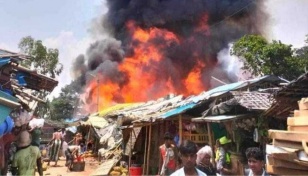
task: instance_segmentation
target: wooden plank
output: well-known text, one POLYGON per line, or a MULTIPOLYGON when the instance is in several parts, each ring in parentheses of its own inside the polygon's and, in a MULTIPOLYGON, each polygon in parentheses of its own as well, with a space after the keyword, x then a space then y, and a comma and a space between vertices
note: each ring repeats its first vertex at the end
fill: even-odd
POLYGON ((297 159, 295 159, 294 162, 298 163, 300 165, 308 167, 308 162, 306 161, 301 161, 297 159))
POLYGON ((307 126, 308 124, 308 118, 302 117, 295 118, 291 117, 290 116, 287 120, 287 125, 290 126, 307 126))
POLYGON ((294 110, 294 117, 300 117, 300 111, 298 110, 294 110))
POLYGON ((308 126, 288 126, 288 131, 305 131, 303 132, 308 131, 308 126))
POLYGON ((275 139, 273 141, 273 145, 279 147, 284 147, 296 149, 301 149, 301 150, 303 149, 302 144, 298 142, 286 141, 275 139))
POLYGON ((271 174, 284 175, 308 175, 308 171, 299 170, 287 168, 280 167, 276 167, 272 165, 267 164, 266 167, 266 171, 271 174))
POLYGON ((308 118, 308 110, 300 110, 299 112, 299 116, 304 118, 308 118))
POLYGON ((274 153, 270 155, 272 156, 272 157, 283 160, 288 161, 293 161, 298 159, 297 154, 295 153, 274 153))
MULTIPOLYGON (((115 159, 111 159, 104 162, 100 165, 97 167, 98 168, 89 175, 93 176, 97 176, 108 175, 113 166, 121 159, 117 159, 113 158, 115 159)), ((76 175, 78 175, 77 173, 76 175)))
POLYGON ((289 131, 279 130, 268 130, 269 136, 269 138, 274 139, 284 140, 287 141, 302 142, 302 140, 308 141, 308 132, 289 131))
POLYGON ((288 161, 276 158, 272 157, 274 156, 269 155, 268 158, 269 164, 274 166, 276 167, 280 167, 293 169, 304 170, 308 170, 308 167, 297 164, 294 160, 292 161, 288 161))

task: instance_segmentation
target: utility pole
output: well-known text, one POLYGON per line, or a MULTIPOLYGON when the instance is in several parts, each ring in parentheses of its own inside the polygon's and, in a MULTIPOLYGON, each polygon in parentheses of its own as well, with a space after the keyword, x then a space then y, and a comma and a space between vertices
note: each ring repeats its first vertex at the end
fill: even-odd
POLYGON ((99 79, 97 76, 97 112, 99 112, 99 79))
POLYGON ((97 77, 91 73, 89 73, 90 77, 91 75, 92 77, 97 79, 97 112, 99 112, 99 77, 97 77))

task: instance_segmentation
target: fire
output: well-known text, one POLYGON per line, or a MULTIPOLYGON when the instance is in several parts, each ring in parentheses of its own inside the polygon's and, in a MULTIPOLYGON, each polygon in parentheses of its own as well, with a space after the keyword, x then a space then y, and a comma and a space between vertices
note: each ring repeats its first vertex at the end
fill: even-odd
POLYGON ((200 61, 198 61, 198 64, 194 68, 189 74, 187 78, 184 82, 185 85, 189 94, 196 94, 201 92, 205 89, 204 88, 201 78, 202 69, 203 69, 205 65, 200 61))
POLYGON ((173 33, 163 30, 157 28, 153 28, 148 31, 142 30, 141 28, 134 26, 132 22, 129 22, 127 26, 132 33, 133 40, 138 42, 137 46, 134 46, 134 56, 125 58, 124 62, 119 66, 119 70, 120 70, 128 75, 130 82, 122 89, 121 93, 123 96, 125 102, 145 101, 152 97, 160 97, 165 95, 174 90, 172 86, 161 88, 163 87, 157 88, 157 90, 152 92, 150 96, 148 95, 148 91, 152 89, 154 85, 160 80, 155 76, 159 69, 157 66, 163 57, 160 47, 165 47, 162 45, 153 45, 150 41, 159 37, 166 41, 165 45, 171 44, 172 42, 179 43, 178 39, 173 33))
MULTIPOLYGON (((129 21, 126 26, 131 36, 131 41, 130 46, 133 50, 133 54, 125 58, 118 66, 118 70, 127 76, 128 80, 124 85, 120 85, 109 80, 100 81, 98 86, 94 79, 88 86, 92 91, 91 97, 93 106, 95 101, 99 102, 99 111, 116 103, 123 103, 142 102, 165 96, 171 93, 188 95, 197 94, 203 91, 206 87, 203 85, 201 77, 202 73, 206 67, 206 64, 199 59, 185 76, 178 76, 179 80, 177 81, 169 75, 163 74, 168 72, 170 70, 161 70, 162 60, 166 60, 166 56, 164 52, 167 48, 176 45, 181 45, 183 39, 172 32, 165 29, 160 29, 154 27, 146 30, 139 27, 132 21, 129 21), (97 101, 97 90, 99 93, 99 97, 97 101)), ((207 16, 204 15, 194 32, 204 33, 208 32, 208 28, 206 24, 207 16)), ((174 68, 174 74, 181 73, 182 71, 174 68)), ((200 54, 196 53, 197 54, 191 54, 192 57, 200 57, 200 54)), ((188 41, 195 41, 192 36, 188 41)))

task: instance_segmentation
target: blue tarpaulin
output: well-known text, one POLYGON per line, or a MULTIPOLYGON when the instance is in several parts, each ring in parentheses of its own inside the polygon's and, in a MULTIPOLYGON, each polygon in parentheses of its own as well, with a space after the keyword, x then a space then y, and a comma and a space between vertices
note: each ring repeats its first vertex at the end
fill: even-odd
POLYGON ((22 72, 17 72, 16 77, 14 77, 18 80, 18 84, 21 86, 27 86, 27 84, 24 78, 25 78, 26 74, 22 72))
POLYGON ((204 92, 199 95, 192 98, 192 101, 196 103, 202 100, 205 100, 210 98, 213 97, 221 95, 230 91, 233 91, 244 87, 253 84, 258 83, 262 81, 267 81, 271 82, 280 81, 282 82, 284 80, 282 80, 278 77, 270 75, 266 75, 268 76, 265 76, 248 80, 232 83, 217 87, 210 90, 206 92, 204 92))
POLYGON ((1 67, 9 62, 11 60, 8 58, 1 58, 0 61, 0 67, 1 67))
POLYGON ((187 110, 192 108, 196 105, 198 104, 195 103, 192 103, 182 106, 176 108, 169 111, 162 115, 162 118, 166 118, 171 116, 179 114, 187 110))

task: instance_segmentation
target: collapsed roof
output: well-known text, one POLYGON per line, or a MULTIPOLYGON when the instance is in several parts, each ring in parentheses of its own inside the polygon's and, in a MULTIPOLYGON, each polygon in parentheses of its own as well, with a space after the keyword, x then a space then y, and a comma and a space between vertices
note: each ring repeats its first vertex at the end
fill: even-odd
POLYGON ((290 116, 293 112, 293 110, 299 109, 298 108, 298 104, 297 102, 303 97, 308 97, 308 72, 306 72, 298 78, 292 81, 277 91, 273 94, 275 101, 272 105, 264 114, 266 116, 276 117, 278 118, 285 119, 290 116))

